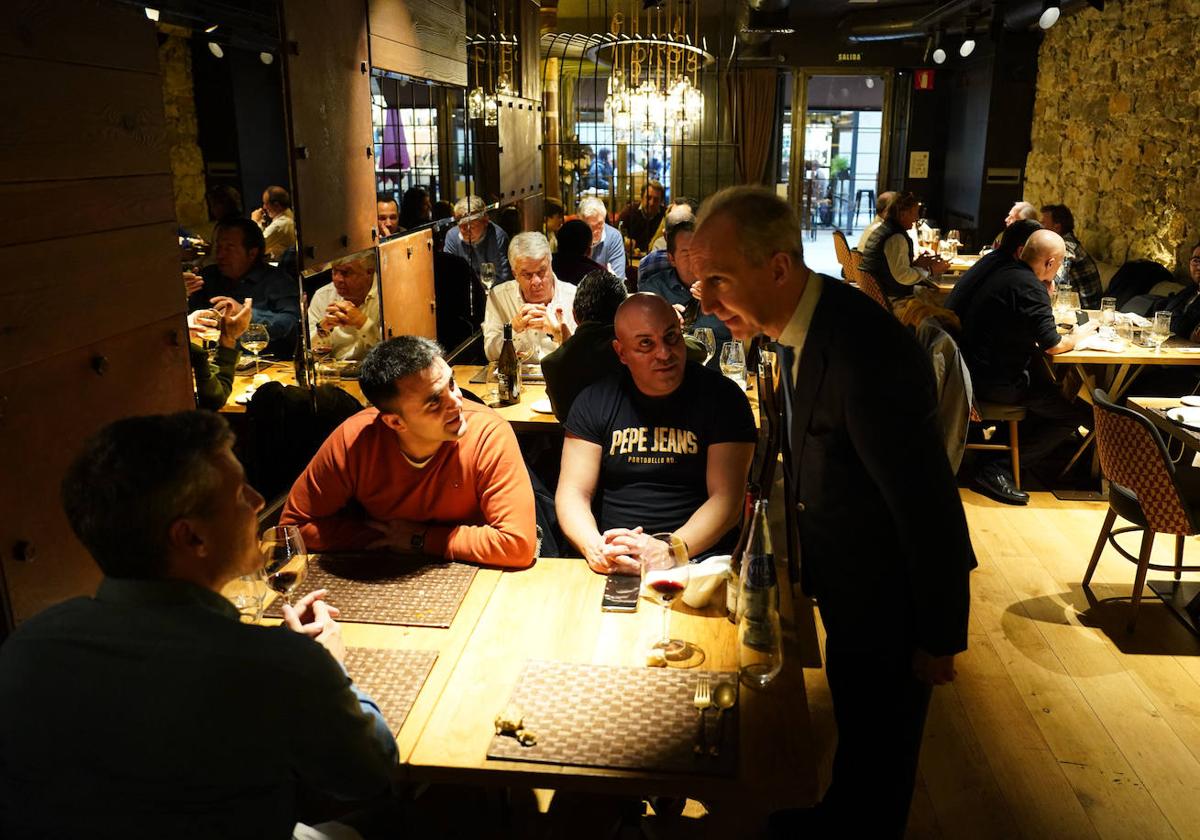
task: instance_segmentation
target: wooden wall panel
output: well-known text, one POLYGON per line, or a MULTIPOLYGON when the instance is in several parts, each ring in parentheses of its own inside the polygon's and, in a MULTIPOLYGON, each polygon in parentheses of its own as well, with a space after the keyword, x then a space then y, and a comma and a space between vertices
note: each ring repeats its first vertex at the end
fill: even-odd
POLYGON ((58 503, 60 478, 80 443, 112 419, 136 413, 161 413, 194 407, 187 355, 182 286, 154 25, 135 7, 93 0, 14 0, 0 17, 0 263, 10 267, 0 284, 0 454, 6 477, 0 485, 0 567, 4 584, 3 621, 22 620, 59 599, 91 591, 99 574, 93 562, 70 534, 58 503), (22 561, 32 547, 36 559, 22 561))
POLYGON ((283 0, 283 15, 287 40, 296 45, 296 52, 285 53, 291 134, 295 147, 305 152, 296 154, 294 196, 302 258, 305 265, 326 262, 373 246, 375 225, 373 138, 365 7, 336 0, 283 0))
POLYGON ((520 37, 521 94, 526 100, 542 100, 542 79, 540 69, 540 4, 535 0, 524 0, 519 8, 520 20, 520 37))
MULTIPOLYGON (((181 277, 175 223, 171 222, 0 248, 0 265, 21 267, 0 284, 0 372, 176 314, 182 320, 186 302, 181 277)), ((168 187, 164 200, 172 200, 168 187)))
POLYGON ((61 56, 63 61, 93 66, 137 71, 157 76, 159 72, 156 43, 145 34, 154 31, 154 24, 135 9, 115 9, 111 0, 94 0, 73 3, 67 8, 61 0, 7 0, 4 4, 5 20, 0 29, 0 55, 27 57, 61 56))
MULTIPOLYGON (((0 123, 0 182, 72 179, 140 175, 169 172, 168 149, 162 106, 161 82, 158 77, 142 73, 31 59, 0 57, 0 111, 5 117, 0 123)), ((143 33, 153 41, 154 32, 152 27, 143 33)))
POLYGON ((379 248, 380 275, 383 333, 385 339, 400 335, 418 335, 436 339, 436 310, 432 248, 432 232, 427 229, 382 244, 379 248))
POLYGON ((111 229, 115 220, 128 227, 175 221, 171 176, 167 174, 67 181, 39 181, 0 185, 0 247, 36 242, 69 236, 77 237, 111 229))
POLYGON ((369 7, 372 64, 376 67, 421 78, 462 86, 466 86, 465 8, 461 0, 370 0, 369 7))
POLYGON ((79 451, 84 440, 106 423, 125 416, 172 411, 194 407, 187 356, 182 352, 185 325, 180 315, 0 375, 0 454, 7 476, 0 486, 0 543, 12 607, 18 622, 59 600, 93 591, 99 573, 69 529, 59 501, 59 484, 69 462, 79 451), (21 543, 31 544, 37 555, 31 563, 16 560, 11 547, 21 543), (98 358, 105 359, 105 373, 99 374, 93 363, 98 358))

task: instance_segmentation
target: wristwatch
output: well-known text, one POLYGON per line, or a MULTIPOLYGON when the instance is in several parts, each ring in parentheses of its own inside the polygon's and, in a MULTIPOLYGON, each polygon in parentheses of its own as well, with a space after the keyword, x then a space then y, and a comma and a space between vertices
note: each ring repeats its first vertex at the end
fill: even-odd
POLYGON ((422 531, 413 534, 410 539, 410 548, 415 552, 421 552, 424 548, 426 533, 422 531))

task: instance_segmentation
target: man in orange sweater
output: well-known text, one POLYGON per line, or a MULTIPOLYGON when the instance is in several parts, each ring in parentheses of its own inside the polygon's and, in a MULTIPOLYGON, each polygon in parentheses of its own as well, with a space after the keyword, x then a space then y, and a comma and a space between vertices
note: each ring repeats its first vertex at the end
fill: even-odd
POLYGON ((434 556, 521 569, 532 564, 536 542, 534 494, 514 433, 508 423, 483 405, 465 402, 439 346, 429 339, 402 335, 375 346, 363 360, 360 381, 363 392, 373 406, 352 416, 330 435, 292 489, 279 523, 298 525, 307 547, 320 551, 384 550, 395 553, 434 556))

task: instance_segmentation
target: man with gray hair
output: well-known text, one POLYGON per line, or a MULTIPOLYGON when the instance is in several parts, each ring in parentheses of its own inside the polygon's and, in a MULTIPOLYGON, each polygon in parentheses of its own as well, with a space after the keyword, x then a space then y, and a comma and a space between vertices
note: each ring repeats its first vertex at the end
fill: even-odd
POLYGON ((500 227, 489 220, 483 200, 474 194, 458 200, 454 206, 454 216, 457 226, 446 234, 443 252, 466 259, 478 276, 482 277, 485 273, 482 266, 491 265, 494 272, 494 284, 500 284, 512 278, 507 255, 508 237, 500 227))
POLYGON ((314 293, 308 309, 309 332, 315 352, 327 353, 335 360, 361 360, 371 348, 380 342, 381 336, 379 299, 376 293, 374 256, 341 260, 332 267, 332 282, 320 288, 314 293))
POLYGON ((954 655, 966 649, 970 569, 975 565, 962 504, 938 429, 934 375, 927 353, 893 315, 844 283, 828 282, 804 264, 799 220, 793 208, 770 189, 734 186, 710 197, 702 208, 691 247, 704 310, 719 317, 739 340, 763 333, 778 341, 783 362, 785 467, 796 505, 783 513, 797 533, 804 590, 816 597, 826 633, 826 670, 839 734, 831 784, 818 808, 772 815, 772 837, 831 836, 902 837, 907 820, 931 687, 954 680, 954 655))
POLYGON ((485 354, 489 360, 498 359, 503 345, 503 329, 505 324, 512 324, 515 343, 519 354, 536 362, 556 349, 576 328, 573 308, 576 286, 558 281, 553 271, 549 243, 545 236, 538 232, 525 232, 515 236, 509 246, 509 257, 517 282, 494 287, 487 300, 483 326, 485 354))
POLYGON ((896 191, 885 191, 880 193, 876 201, 876 213, 872 221, 863 229, 857 242, 855 248, 861 252, 873 233, 885 222, 888 210, 898 196, 896 191))
POLYGON ((1000 241, 1005 231, 1018 221, 1038 221, 1038 207, 1026 201, 1017 201, 1012 206, 1004 220, 1005 227, 996 235, 991 246, 994 250, 1000 247, 1000 241))
POLYGON ((607 209, 602 200, 593 195, 582 200, 578 207, 578 217, 587 223, 592 232, 592 247, 589 256, 597 263, 619 277, 624 277, 626 269, 626 253, 622 235, 618 230, 607 223, 607 209))

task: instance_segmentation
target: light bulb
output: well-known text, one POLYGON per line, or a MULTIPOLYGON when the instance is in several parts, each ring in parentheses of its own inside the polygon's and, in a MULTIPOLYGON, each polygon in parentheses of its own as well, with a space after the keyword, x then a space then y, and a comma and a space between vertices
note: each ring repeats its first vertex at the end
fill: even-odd
POLYGON ((933 51, 932 57, 934 62, 939 65, 945 63, 947 56, 946 52, 943 48, 939 47, 933 51))
POLYGON ((967 37, 962 43, 959 50, 959 53, 962 58, 967 58, 972 54, 977 43, 973 37, 967 37))

